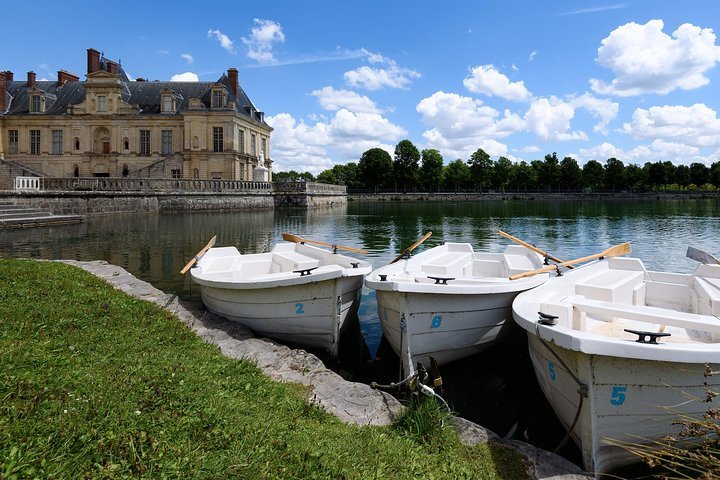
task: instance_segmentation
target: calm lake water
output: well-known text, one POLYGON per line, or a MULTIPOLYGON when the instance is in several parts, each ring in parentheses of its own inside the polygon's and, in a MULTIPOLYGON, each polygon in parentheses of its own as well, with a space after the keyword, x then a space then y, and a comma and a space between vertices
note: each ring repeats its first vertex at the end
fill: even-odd
MULTIPOLYGON (((563 259, 575 258, 600 252, 611 246, 628 241, 632 243, 633 255, 642 258, 648 268, 655 270, 689 272, 697 264, 684 256, 689 245, 720 256, 720 199, 707 200, 585 201, 558 201, 520 200, 466 202, 350 202, 345 206, 328 209, 116 216, 88 219, 85 224, 17 230, 0 230, 0 256, 53 259, 104 260, 122 267, 166 292, 198 302, 197 288, 193 289, 189 278, 177 274, 184 264, 216 234, 218 246, 234 245, 243 253, 265 252, 286 232, 313 239, 366 249, 370 253, 363 257, 377 267, 384 265, 429 229, 434 233, 418 251, 444 242, 470 242, 476 250, 498 252, 510 242, 496 234, 497 230, 503 230, 563 259)), ((487 357, 472 358, 448 367, 443 372, 447 393, 457 411, 503 435, 516 423, 545 433, 529 440, 550 449, 558 436, 556 425, 533 425, 547 408, 538 392, 526 356, 523 336, 495 352, 491 352, 493 369, 487 368, 487 357)), ((364 294, 359 314, 361 327, 372 355, 393 356, 383 349, 373 294, 369 291, 364 294)), ((371 370, 366 375, 382 376, 381 370, 371 370)))

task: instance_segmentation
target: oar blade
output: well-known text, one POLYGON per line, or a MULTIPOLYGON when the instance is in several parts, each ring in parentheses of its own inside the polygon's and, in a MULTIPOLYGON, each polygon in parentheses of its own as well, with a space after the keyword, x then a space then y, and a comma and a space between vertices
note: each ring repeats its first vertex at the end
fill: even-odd
POLYGON ((612 257, 625 255, 630 254, 632 250, 630 242, 625 242, 625 243, 614 246, 605 251, 602 256, 608 257, 612 257))
POLYGON ((691 259, 703 264, 707 264, 711 265, 716 264, 720 264, 720 261, 716 257, 709 253, 694 247, 688 245, 686 256, 691 259))

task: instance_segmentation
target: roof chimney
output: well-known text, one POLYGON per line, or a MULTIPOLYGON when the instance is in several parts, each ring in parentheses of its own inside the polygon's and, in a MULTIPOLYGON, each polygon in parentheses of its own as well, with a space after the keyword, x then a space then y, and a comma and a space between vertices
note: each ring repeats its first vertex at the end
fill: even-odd
POLYGON ((58 70, 57 73, 57 81, 58 85, 62 85, 69 81, 78 81, 79 79, 80 78, 71 73, 64 70, 58 70))
POLYGON ((98 71, 100 68, 100 52, 94 49, 90 48, 91 49, 87 49, 87 73, 89 74, 98 71))
POLYGON ((231 90, 234 94, 237 99, 239 90, 238 71, 236 68, 229 68, 227 72, 228 76, 229 86, 231 90))
POLYGON ((8 70, 5 71, 0 73, 3 73, 5 78, 6 82, 10 82, 14 80, 14 75, 12 71, 8 70))
POLYGON ((34 88, 36 85, 36 76, 35 72, 31 71, 27 71, 27 87, 30 88, 34 88))
POLYGON ((3 113, 6 109, 6 72, 1 72, 0 75, 0 113, 3 113))
POLYGON ((117 75, 118 73, 118 63, 117 63, 113 61, 107 60, 107 71, 112 74, 117 75))

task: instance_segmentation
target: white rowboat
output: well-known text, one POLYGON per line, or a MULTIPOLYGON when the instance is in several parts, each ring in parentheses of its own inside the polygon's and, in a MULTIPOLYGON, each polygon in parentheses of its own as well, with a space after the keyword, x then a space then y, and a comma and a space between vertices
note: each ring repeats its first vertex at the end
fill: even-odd
POLYGON ((358 311, 363 279, 371 270, 370 263, 301 243, 279 242, 270 252, 243 255, 234 247, 209 248, 190 271, 193 280, 200 286, 202 300, 208 310, 245 326, 258 335, 297 345, 322 348, 334 356, 338 355, 339 338, 348 317, 358 311))
POLYGON ((480 352, 503 337, 512 324, 511 303, 518 293, 541 284, 547 280, 548 274, 539 275, 517 281, 509 281, 508 276, 542 267, 542 257, 524 247, 511 245, 502 253, 476 253, 469 243, 446 243, 425 251, 409 259, 404 259, 373 271, 366 279, 365 284, 376 291, 378 314, 386 339, 401 359, 406 374, 411 374, 417 361, 426 365, 431 356, 441 365, 480 352))
POLYGON ((700 265, 690 274, 647 271, 641 261, 635 258, 610 258, 589 264, 550 280, 542 286, 518 296, 513 303, 514 320, 527 331, 530 355, 539 384, 561 422, 582 451, 585 468, 599 474, 640 460, 616 443, 651 444, 669 434, 677 434, 679 427, 671 424, 683 415, 698 419, 714 404, 705 402, 708 387, 717 390, 720 378, 705 375, 707 370, 718 371, 720 363, 720 265, 700 265), (637 342, 642 336, 645 341, 653 340, 650 335, 629 333, 625 330, 671 335, 655 339, 659 344, 637 342), (555 325, 544 325, 538 312, 554 317, 555 325))

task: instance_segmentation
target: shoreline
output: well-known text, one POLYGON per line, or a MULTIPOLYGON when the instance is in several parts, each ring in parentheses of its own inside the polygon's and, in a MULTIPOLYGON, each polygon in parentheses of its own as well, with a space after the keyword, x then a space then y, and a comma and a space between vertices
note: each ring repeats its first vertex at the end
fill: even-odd
POLYGON ((521 200, 586 201, 598 201, 633 200, 646 201, 669 200, 720 200, 720 192, 615 192, 586 193, 580 192, 546 192, 476 193, 472 192, 462 193, 406 193, 398 192, 376 193, 350 193, 347 194, 347 201, 396 201, 400 202, 407 201, 513 201, 521 200))

